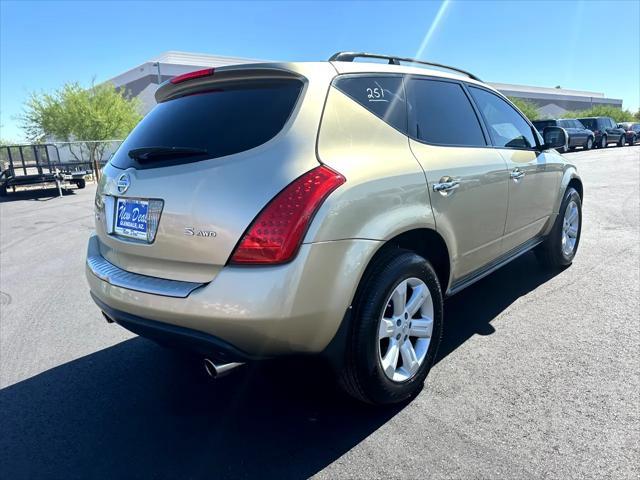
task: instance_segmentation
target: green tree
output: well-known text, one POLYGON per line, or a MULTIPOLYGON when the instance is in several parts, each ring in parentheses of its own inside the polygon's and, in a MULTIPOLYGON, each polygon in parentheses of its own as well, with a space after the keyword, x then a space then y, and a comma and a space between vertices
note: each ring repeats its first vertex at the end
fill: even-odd
POLYGON ((509 97, 509 99, 527 118, 531 121, 538 119, 539 117, 538 107, 532 102, 521 98, 509 97))
POLYGON ((113 84, 107 83, 97 85, 93 84, 88 88, 84 88, 77 83, 68 83, 52 93, 32 93, 25 103, 24 113, 21 117, 22 127, 30 141, 41 142, 50 139, 62 141, 79 141, 81 150, 87 151, 95 172, 99 175, 99 162, 107 143, 96 143, 100 141, 124 138, 142 118, 139 112, 139 100, 128 98, 125 92, 117 90, 113 84))
POLYGON ((640 121, 640 108, 633 116, 635 121, 640 121))
POLYGON ((602 116, 610 117, 617 122, 625 122, 634 120, 634 116, 630 111, 612 106, 602 105, 598 105, 586 110, 576 111, 569 111, 562 114, 563 118, 578 118, 602 116))

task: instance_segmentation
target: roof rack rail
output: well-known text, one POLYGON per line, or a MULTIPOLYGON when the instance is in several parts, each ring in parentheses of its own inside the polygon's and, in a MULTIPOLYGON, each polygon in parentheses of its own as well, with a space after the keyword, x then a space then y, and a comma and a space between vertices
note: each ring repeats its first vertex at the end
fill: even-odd
POLYGON ((481 81, 478 77, 464 70, 458 68, 436 63, 410 58, 360 52, 337 52, 329 58, 329 61, 337 61, 352 62, 357 58, 370 58, 388 60, 388 64, 393 65, 400 65, 400 62, 413 63, 441 68, 461 73, 474 80, 481 81))

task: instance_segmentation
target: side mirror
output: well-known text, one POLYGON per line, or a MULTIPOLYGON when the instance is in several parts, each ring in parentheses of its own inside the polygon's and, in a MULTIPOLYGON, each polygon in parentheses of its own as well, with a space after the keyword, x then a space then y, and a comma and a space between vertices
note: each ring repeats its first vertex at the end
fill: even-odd
POLYGON ((567 145, 568 137, 565 130, 560 127, 550 126, 543 129, 543 136, 544 144, 542 147, 544 150, 549 149, 565 147, 567 145))

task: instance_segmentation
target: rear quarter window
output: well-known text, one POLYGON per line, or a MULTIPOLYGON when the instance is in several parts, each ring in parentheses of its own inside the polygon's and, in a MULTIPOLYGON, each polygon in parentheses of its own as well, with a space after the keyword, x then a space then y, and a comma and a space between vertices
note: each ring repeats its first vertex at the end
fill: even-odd
POLYGON ((221 157, 242 152, 258 146, 268 141, 281 131, 293 111, 303 86, 302 82, 295 80, 273 80, 248 81, 218 86, 212 86, 210 90, 181 97, 160 103, 140 122, 118 149, 111 162, 116 168, 150 168, 221 157), (206 154, 170 159, 156 159, 143 162, 129 157, 128 152, 134 149, 158 146, 188 148, 206 150, 206 154))
POLYGON ((385 76, 356 75, 352 76, 338 76, 333 82, 334 87, 348 96, 367 110, 404 134, 407 134, 407 120, 405 95, 402 76, 385 76))

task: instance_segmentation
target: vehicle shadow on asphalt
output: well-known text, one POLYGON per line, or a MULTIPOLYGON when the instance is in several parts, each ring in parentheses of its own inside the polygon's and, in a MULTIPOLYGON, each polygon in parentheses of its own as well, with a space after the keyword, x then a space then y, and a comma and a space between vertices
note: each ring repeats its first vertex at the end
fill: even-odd
MULTIPOLYGON (((214 382, 206 378, 200 361, 165 350, 144 339, 135 338, 44 372, 0 391, 0 463, 4 478, 307 478, 334 462, 390 420, 402 407, 378 409, 361 405, 344 397, 337 389, 322 366, 310 360, 267 362, 214 382)), ((447 332, 438 358, 439 362, 473 335, 492 333, 491 320, 514 301, 550 278, 537 264, 532 255, 525 255, 500 271, 446 302, 447 332)))
POLYGON ((442 360, 475 334, 482 335, 489 335, 494 333, 495 329, 491 322, 517 299, 532 291, 558 274, 561 271, 551 271, 541 266, 533 252, 529 252, 471 286, 446 300, 445 309, 444 336, 436 358, 436 363, 442 360))
MULTIPOLYGON (((38 188, 22 190, 18 190, 15 192, 9 191, 6 196, 0 196, 0 203, 5 203, 17 201, 23 201, 27 200, 40 202, 52 200, 59 197, 59 193, 56 187, 50 188, 38 188)), ((76 195, 75 187, 70 189, 66 187, 62 189, 63 196, 72 196, 76 195)))

